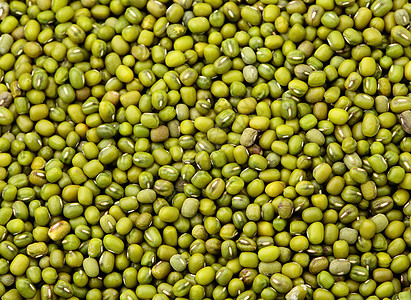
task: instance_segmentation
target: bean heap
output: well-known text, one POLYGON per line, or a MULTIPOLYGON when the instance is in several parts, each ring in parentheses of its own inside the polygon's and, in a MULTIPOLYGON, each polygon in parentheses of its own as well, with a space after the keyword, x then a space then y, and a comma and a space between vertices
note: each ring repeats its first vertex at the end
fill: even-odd
POLYGON ((411 262, 411 197, 411 4, 406 0, 195 0, 9 0, 0 3, 0 198, 0 299, 177 300, 192 299, 285 300, 410 300, 411 262))

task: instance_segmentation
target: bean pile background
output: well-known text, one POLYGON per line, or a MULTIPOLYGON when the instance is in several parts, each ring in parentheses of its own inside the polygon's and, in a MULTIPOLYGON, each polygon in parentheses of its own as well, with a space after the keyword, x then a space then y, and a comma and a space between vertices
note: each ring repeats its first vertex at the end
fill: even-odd
POLYGON ((411 182, 411 33, 410 28, 411 4, 406 0, 262 0, 258 1, 188 0, 52 0, 4 1, 0 2, 0 295, 2 300, 45 299, 133 300, 138 299, 171 300, 195 299, 378 300, 410 300, 411 260, 410 196, 411 182))

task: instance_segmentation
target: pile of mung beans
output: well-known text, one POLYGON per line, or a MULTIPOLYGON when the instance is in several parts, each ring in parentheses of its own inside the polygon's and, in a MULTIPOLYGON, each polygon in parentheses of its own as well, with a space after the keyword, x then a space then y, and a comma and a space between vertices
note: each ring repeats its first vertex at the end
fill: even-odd
POLYGON ((193 299, 284 300, 411 300, 411 262, 411 22, 411 3, 405 0, 93 0, 0 0, 0 299, 175 300, 193 299))

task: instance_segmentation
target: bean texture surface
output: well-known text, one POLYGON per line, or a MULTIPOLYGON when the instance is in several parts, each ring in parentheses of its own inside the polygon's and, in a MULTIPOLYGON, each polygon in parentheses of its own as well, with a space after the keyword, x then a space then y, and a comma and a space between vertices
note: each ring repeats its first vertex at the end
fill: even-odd
POLYGON ((411 242, 411 4, 406 0, 30 0, 0 0, 0 296, 2 300, 36 299, 139 300, 209 300, 275 300, 411 300, 411 242))

